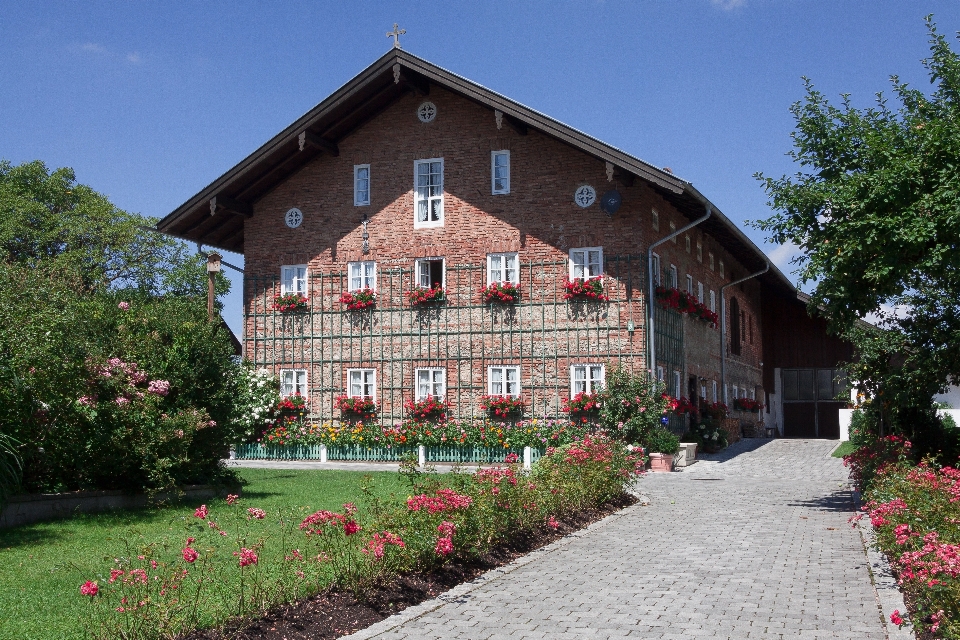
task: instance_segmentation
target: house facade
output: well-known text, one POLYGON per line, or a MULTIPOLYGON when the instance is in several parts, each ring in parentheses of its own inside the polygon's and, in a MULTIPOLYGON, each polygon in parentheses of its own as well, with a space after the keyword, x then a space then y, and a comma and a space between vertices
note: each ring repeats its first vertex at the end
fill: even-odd
MULTIPOLYGON (((779 320, 765 313, 764 301, 770 296, 797 297, 791 284, 720 210, 686 181, 406 52, 395 48, 160 222, 157 229, 188 240, 244 254, 244 356, 280 374, 285 394, 301 392, 315 418, 339 418, 339 397, 374 399, 384 420, 401 420, 407 403, 429 396, 444 396, 457 416, 479 415, 484 395, 521 398, 529 416, 561 416, 564 398, 598 389, 613 366, 654 373, 672 395, 702 398, 706 403, 752 397, 770 407, 779 387, 763 361, 772 344, 764 336, 779 320), (679 292, 687 293, 685 307, 675 308, 679 292), (650 307, 651 284, 659 288, 650 307)), ((768 423, 781 418, 766 412, 768 423)))

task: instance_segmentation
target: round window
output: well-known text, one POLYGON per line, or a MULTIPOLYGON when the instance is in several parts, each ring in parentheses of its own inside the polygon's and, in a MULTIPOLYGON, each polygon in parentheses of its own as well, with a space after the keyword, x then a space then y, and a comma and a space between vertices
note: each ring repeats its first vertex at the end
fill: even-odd
POLYGON ((434 103, 428 101, 422 103, 417 110, 417 115, 420 121, 426 123, 433 121, 437 114, 437 109, 434 103))
POLYGON ((596 200, 596 190, 591 186, 587 185, 583 185, 576 190, 574 197, 576 204, 582 208, 586 208, 594 204, 596 200))
POLYGON ((301 210, 297 208, 290 208, 285 215, 285 222, 288 227, 293 228, 299 227, 302 223, 303 219, 303 215, 301 210))

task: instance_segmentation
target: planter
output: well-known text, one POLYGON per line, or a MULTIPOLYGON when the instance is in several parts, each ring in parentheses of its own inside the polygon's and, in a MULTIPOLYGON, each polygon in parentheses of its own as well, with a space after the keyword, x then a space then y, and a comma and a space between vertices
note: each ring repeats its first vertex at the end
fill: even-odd
POLYGON ((656 453, 649 453, 650 465, 650 470, 653 472, 664 472, 668 473, 673 471, 674 456, 670 454, 656 453))
POLYGON ((696 459, 697 443, 680 443, 680 450, 674 457, 674 465, 677 467, 685 467, 691 465, 696 459))

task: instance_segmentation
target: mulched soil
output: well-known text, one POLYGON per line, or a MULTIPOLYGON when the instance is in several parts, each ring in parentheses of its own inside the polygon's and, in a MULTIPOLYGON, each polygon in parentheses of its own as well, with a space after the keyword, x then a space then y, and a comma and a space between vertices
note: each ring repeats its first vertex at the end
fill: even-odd
POLYGON ((374 588, 363 601, 358 601, 352 594, 335 590, 328 590, 308 599, 275 608, 262 618, 233 621, 223 629, 195 631, 180 640, 331 640, 356 632, 409 607, 435 597, 459 584, 469 581, 490 570, 509 563, 518 558, 637 502, 636 497, 626 494, 600 508, 579 513, 560 520, 560 526, 555 530, 546 526, 513 539, 478 560, 469 562, 452 562, 433 572, 406 574, 389 583, 374 588))

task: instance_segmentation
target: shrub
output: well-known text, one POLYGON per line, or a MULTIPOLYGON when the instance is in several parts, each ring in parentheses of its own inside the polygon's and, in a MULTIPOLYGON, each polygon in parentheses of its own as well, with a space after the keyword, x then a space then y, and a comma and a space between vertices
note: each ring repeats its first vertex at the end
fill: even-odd
POLYGON ((661 419, 667 411, 668 404, 663 394, 663 384, 655 381, 644 374, 635 374, 619 367, 607 373, 604 403, 600 412, 600 425, 613 436, 624 441, 633 443, 642 442, 647 433, 661 424, 661 419))
POLYGON ((660 453, 670 455, 676 454, 679 450, 679 438, 667 429, 661 427, 657 427, 648 433, 644 442, 645 449, 652 453, 660 453))
POLYGON ((868 490, 876 474, 887 466, 899 463, 909 462, 912 444, 901 436, 892 435, 881 438, 876 438, 861 446, 852 453, 843 457, 844 465, 850 467, 850 475, 858 489, 862 492, 868 490))
POLYGON ((255 369, 248 361, 236 369, 234 387, 236 391, 232 420, 242 440, 251 441, 257 438, 275 423, 279 393, 279 378, 265 369, 255 369))

